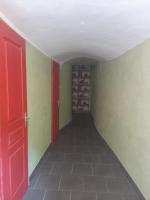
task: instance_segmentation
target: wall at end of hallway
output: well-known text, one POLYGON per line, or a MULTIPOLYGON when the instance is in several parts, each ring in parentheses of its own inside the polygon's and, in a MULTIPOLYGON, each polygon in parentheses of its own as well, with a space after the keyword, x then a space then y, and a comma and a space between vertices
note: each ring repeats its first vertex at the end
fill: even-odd
POLYGON ((47 149, 51 141, 51 72, 50 59, 32 46, 28 43, 26 43, 26 56, 27 78, 27 91, 28 113, 29 118, 30 116, 28 131, 28 145, 29 165, 29 175, 32 175, 31 174, 47 149))
POLYGON ((150 200, 150 189, 149 191, 150 183, 150 42, 148 39, 147 41, 124 54, 118 58, 108 62, 100 63, 97 67, 93 68, 92 77, 93 92, 92 95, 92 113, 96 127, 99 132, 112 149, 126 169, 141 191, 147 200, 150 200))
POLYGON ((72 119, 72 109, 71 105, 72 105, 71 86, 72 84, 71 80, 72 74, 71 65, 68 63, 64 63, 60 68, 60 95, 59 99, 60 103, 59 112, 59 128, 61 129, 69 123, 72 119))

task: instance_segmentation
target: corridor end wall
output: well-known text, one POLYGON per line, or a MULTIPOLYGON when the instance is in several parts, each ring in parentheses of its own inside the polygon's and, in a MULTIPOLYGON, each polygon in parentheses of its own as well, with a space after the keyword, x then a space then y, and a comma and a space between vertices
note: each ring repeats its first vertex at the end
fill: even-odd
POLYGON ((142 44, 129 51, 120 57, 109 62, 101 63, 93 69, 92 77, 93 83, 92 105, 91 109, 96 128, 115 153, 147 200, 150 200, 150 129, 150 40, 147 40, 142 44))
POLYGON ((30 117, 28 129, 28 146, 29 166, 29 175, 32 175, 31 174, 47 149, 51 141, 51 72, 50 59, 38 50, 28 43, 26 43, 26 57, 27 79, 27 92, 28 112, 28 116, 30 117))

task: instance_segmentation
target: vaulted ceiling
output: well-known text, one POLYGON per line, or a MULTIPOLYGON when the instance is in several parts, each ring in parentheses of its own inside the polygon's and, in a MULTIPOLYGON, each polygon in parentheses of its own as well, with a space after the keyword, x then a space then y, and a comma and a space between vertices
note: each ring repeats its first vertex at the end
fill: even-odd
POLYGON ((150 0, 0 0, 0 8, 1 16, 8 19, 15 28, 24 34, 27 39, 48 55, 61 62, 78 57, 88 57, 100 60, 109 60, 117 57, 136 45, 142 42, 146 39, 150 37, 150 0))

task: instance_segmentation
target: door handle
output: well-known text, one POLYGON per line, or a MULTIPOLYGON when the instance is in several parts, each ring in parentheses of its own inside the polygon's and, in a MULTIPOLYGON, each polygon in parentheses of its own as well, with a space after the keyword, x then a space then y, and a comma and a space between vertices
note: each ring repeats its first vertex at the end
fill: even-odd
POLYGON ((28 126, 28 123, 30 118, 28 116, 26 112, 25 111, 24 118, 25 128, 29 127, 28 126))

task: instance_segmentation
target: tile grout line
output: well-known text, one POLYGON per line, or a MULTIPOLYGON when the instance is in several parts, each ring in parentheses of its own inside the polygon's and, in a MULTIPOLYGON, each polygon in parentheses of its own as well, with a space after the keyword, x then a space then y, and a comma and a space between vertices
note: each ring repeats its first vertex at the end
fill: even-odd
POLYGON ((71 190, 70 192, 70 200, 72 199, 71 190))
POLYGON ((72 164, 71 172, 69 173, 73 174, 74 168, 74 163, 72 163, 72 164))
POLYGON ((125 197, 121 195, 119 196, 121 196, 121 200, 125 200, 125 197))
POLYGON ((98 195, 96 191, 96 200, 98 200, 98 195))
POLYGON ((106 177, 104 177, 104 180, 106 188, 106 192, 109 193, 109 189, 107 183, 106 177))
POLYGON ((85 192, 85 181, 84 176, 82 176, 83 186, 83 187, 82 191, 85 192))
POLYGON ((46 192, 48 191, 45 190, 42 200, 44 200, 46 196, 46 192))
POLYGON ((93 164, 91 164, 92 174, 93 177, 94 175, 94 168, 93 164))
POLYGON ((61 174, 59 183, 58 187, 58 191, 60 191, 60 187, 62 179, 62 175, 61 174))
POLYGON ((52 173, 55 165, 54 163, 53 163, 51 168, 48 174, 50 175, 54 174, 52 173))
POLYGON ((36 189, 36 187, 40 178, 41 174, 39 174, 37 180, 36 179, 34 186, 33 184, 33 189, 36 189))

